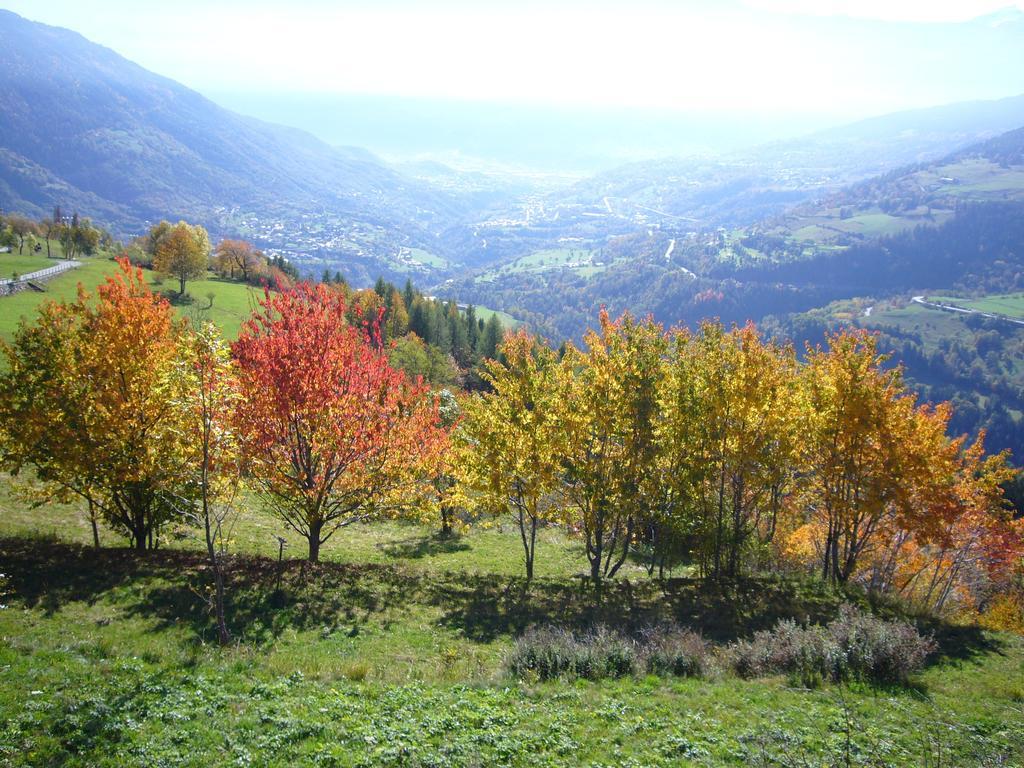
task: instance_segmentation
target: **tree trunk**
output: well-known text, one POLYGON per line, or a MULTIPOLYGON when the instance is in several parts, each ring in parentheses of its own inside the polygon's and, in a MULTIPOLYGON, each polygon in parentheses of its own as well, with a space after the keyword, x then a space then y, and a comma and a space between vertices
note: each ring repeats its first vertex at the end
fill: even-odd
POLYGON ((96 549, 100 549, 100 544, 95 506, 94 501, 88 500, 89 518, 92 530, 94 545, 96 549))
POLYGON ((179 275, 180 285, 180 289, 179 294, 184 297, 185 292, 185 288, 186 280, 184 275, 179 275))
POLYGON ((221 565, 214 554, 215 602, 215 607, 218 630, 219 643, 223 646, 230 643, 231 637, 227 627, 225 616, 225 595, 223 575, 221 565))
POLYGON ((308 562, 318 562, 321 542, 322 523, 318 523, 309 526, 309 533, 307 537, 309 546, 308 562))

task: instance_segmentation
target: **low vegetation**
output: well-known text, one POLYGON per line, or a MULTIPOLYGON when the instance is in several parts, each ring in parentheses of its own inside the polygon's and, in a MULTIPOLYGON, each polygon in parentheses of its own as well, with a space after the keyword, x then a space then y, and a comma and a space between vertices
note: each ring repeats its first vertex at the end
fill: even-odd
POLYGON ((905 621, 881 619, 845 603, 839 607, 838 616, 825 625, 802 626, 787 618, 770 630, 757 631, 750 639, 715 647, 694 631, 676 626, 645 628, 632 637, 603 625, 580 633, 549 627, 530 630, 517 640, 507 660, 508 673, 519 679, 534 677, 541 680, 582 678, 592 680, 649 674, 695 677, 731 671, 746 678, 785 674, 807 688, 819 685, 824 681, 841 682, 850 680, 904 684, 921 669, 938 646, 905 621))

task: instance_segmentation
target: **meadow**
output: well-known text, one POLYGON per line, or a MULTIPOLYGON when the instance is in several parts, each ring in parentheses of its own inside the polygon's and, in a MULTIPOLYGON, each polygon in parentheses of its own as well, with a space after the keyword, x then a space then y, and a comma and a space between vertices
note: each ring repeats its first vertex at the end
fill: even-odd
POLYGON ((554 248, 537 251, 523 256, 498 268, 487 270, 476 279, 483 282, 491 282, 499 277, 519 273, 534 273, 567 268, 585 277, 589 277, 605 269, 605 265, 596 265, 592 263, 595 251, 582 248, 554 248))
MULTIPOLYGON (((214 322, 228 338, 236 338, 244 320, 248 317, 261 296, 260 289, 216 277, 211 273, 206 279, 188 282, 187 290, 190 299, 183 302, 176 296, 177 284, 174 280, 161 281, 155 273, 146 270, 144 274, 148 282, 158 291, 165 292, 172 301, 176 312, 180 317, 200 317, 214 322)), ((47 300, 72 301, 76 298, 79 284, 91 293, 117 270, 117 265, 106 253, 95 256, 81 258, 82 266, 48 281, 43 292, 23 291, 11 296, 0 297, 0 339, 11 341, 22 318, 34 316, 39 306, 47 300)), ((33 268, 42 269, 59 262, 43 258, 41 265, 33 268)))
POLYGON ((220 649, 205 599, 210 579, 196 531, 179 531, 161 549, 139 556, 108 530, 101 533, 104 549, 94 550, 83 510, 73 505, 30 506, 4 477, 0 505, 0 763, 13 766, 232 765, 424 766, 929 765, 1019 765, 1024 751, 1024 637, 926 621, 922 626, 939 640, 940 650, 909 687, 855 683, 807 688, 784 676, 745 680, 723 670, 702 678, 639 676, 603 681, 515 679, 504 664, 517 635, 534 625, 639 627, 671 619, 723 644, 784 619, 825 621, 847 600, 868 604, 864 595, 797 578, 749 579, 720 589, 704 584, 684 570, 659 583, 635 563, 597 596, 581 577, 587 564, 580 544, 555 528, 545 529, 538 550, 538 577, 528 586, 522 578, 518 538, 510 526, 491 525, 440 538, 433 526, 395 521, 353 526, 328 542, 319 565, 298 560, 302 543, 290 537, 283 564, 277 563, 277 539, 283 527, 251 498, 232 534, 233 555, 228 576, 228 620, 235 642, 220 649))
POLYGON ((8 253, 0 253, 0 278, 6 279, 11 278, 15 275, 23 275, 53 266, 57 263, 43 255, 26 252, 20 255, 16 251, 8 253))
POLYGON ((1001 315, 1017 319, 1024 319, 1024 293, 1013 293, 1009 294, 996 294, 986 295, 974 298, 968 298, 945 296, 929 297, 929 300, 936 301, 982 312, 1001 315))
MULTIPOLYGON (((98 549, 84 507, 42 498, 26 476, 0 475, 0 766, 593 766, 1018 765, 1024 752, 1024 638, 910 612, 892 599, 869 596, 860 587, 822 580, 794 569, 709 580, 685 560, 658 578, 649 575, 646 551, 635 551, 614 577, 594 585, 582 540, 562 523, 541 525, 533 580, 525 579, 521 535, 511 519, 472 518, 464 530, 441 536, 437 522, 394 519, 352 523, 324 543, 320 562, 306 561, 306 543, 266 509, 258 496, 243 491, 226 536, 226 621, 232 641, 221 646, 211 608, 213 578, 201 531, 180 522, 163 526, 157 550, 131 550, 125 537, 101 526, 98 549), (850 604, 877 617, 910 622, 935 645, 926 665, 893 682, 865 676, 835 677, 775 669, 743 673, 736 649, 787 621, 814 627, 840 619, 850 604), (634 664, 593 674, 572 672, 551 679, 512 661, 538 629, 560 629, 585 637, 604 628, 632 650, 658 631, 668 638, 696 631, 708 647, 698 675, 634 664)), ((211 279, 189 283, 190 302, 176 305, 178 315, 206 314, 233 337, 256 292, 238 284, 211 279)), ((91 288, 115 267, 111 260, 96 257, 40 292, 5 298, 23 316, 47 298, 73 297, 79 282, 91 288)), ((17 321, 13 311, 3 315, 9 334, 17 321)))

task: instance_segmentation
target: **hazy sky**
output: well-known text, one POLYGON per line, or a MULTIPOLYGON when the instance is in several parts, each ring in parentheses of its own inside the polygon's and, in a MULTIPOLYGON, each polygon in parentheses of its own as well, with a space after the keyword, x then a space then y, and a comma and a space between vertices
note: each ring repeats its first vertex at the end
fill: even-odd
POLYGON ((264 90, 387 94, 435 98, 704 110, 794 110, 855 115, 976 98, 995 98, 1024 92, 1024 0, 698 0, 611 2, 556 0, 328 2, 324 0, 182 0, 154 3, 131 0, 0 0, 2 6, 35 20, 71 28, 149 68, 205 92, 264 90))

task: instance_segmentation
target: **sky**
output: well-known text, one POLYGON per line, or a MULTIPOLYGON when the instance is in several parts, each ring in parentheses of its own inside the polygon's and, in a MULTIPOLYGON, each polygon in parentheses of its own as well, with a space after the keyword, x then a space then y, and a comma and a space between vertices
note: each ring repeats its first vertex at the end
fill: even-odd
POLYGON ((1024 0, 639 0, 618 2, 551 0, 329 2, 325 0, 177 0, 173 3, 129 0, 0 0, 1 5, 34 20, 71 28, 154 71, 206 93, 299 92, 377 94, 422 98, 588 107, 747 112, 810 111, 854 117, 977 98, 994 98, 1024 93, 1024 0))

